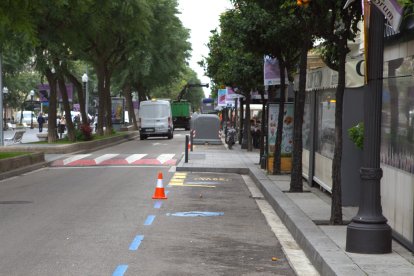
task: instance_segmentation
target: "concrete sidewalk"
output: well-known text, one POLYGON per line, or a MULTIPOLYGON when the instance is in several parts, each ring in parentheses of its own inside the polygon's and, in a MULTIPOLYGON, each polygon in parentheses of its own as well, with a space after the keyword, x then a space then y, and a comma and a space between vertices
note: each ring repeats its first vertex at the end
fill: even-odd
MULTIPOLYGON (((323 275, 414 275, 414 255, 396 242, 392 243, 393 252, 389 254, 378 255, 358 254, 345 252, 346 234, 346 226, 332 226, 328 225, 330 214, 331 197, 317 188, 311 187, 304 181, 304 193, 288 193, 290 182, 290 175, 269 175, 259 167, 259 154, 257 150, 251 152, 243 151, 237 143, 231 151, 221 146, 194 146, 194 151, 189 153, 189 162, 185 163, 184 157, 177 166, 177 171, 214 172, 247 174, 251 177, 299 244, 318 271, 323 275)), ((357 212, 359 208, 343 207, 344 221, 350 221, 357 212)))

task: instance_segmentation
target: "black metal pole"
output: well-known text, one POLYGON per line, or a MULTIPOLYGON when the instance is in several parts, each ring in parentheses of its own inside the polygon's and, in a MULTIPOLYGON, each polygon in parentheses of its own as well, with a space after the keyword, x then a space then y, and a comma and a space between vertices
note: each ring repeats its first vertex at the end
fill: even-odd
POLYGON ((190 133, 190 145, 191 153, 193 150, 193 137, 194 135, 193 134, 194 130, 191 130, 190 133))
POLYGON ((34 112, 33 103, 33 96, 31 96, 31 112, 32 110, 31 115, 31 124, 30 129, 31 129, 35 128, 33 126, 33 110, 34 112))
POLYGON ((188 156, 189 152, 188 151, 189 135, 186 135, 185 138, 185 163, 188 163, 188 156))
POLYGON ((370 4, 370 8, 369 35, 368 44, 367 71, 368 81, 367 90, 364 94, 364 140, 363 161, 360 173, 362 181, 359 211, 347 228, 346 251, 355 253, 374 254, 382 254, 391 252, 391 247, 392 235, 391 228, 387 223, 387 219, 383 216, 382 212, 380 192, 380 180, 382 177, 382 170, 380 166, 381 121, 382 97, 383 56, 384 52, 383 37, 384 39, 384 16, 374 4, 370 4))

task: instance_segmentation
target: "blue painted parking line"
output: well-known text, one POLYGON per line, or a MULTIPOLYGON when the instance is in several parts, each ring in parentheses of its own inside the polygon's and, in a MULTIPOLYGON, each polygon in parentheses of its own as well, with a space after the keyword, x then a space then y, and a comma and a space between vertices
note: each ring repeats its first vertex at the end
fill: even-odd
POLYGON ((192 211, 188 212, 183 212, 169 213, 165 214, 168 216, 187 217, 206 217, 223 216, 224 214, 224 212, 209 212, 195 211, 192 211))
POLYGON ((154 205, 154 208, 158 209, 161 208, 162 204, 162 201, 156 201, 154 205))
POLYGON ((112 276, 123 276, 127 269, 128 269, 128 265, 122 264, 124 265, 119 265, 113 273, 112 276))
POLYGON ((144 236, 142 235, 137 235, 133 241, 130 245, 129 250, 133 250, 133 251, 137 250, 141 243, 144 238, 144 236))
POLYGON ((153 222, 155 218, 155 215, 149 215, 146 220, 144 224, 145 225, 151 225, 153 222))

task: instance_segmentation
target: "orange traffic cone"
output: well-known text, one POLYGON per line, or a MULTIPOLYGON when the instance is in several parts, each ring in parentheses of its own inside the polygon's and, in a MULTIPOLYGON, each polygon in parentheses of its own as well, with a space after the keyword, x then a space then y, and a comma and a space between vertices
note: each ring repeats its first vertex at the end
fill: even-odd
POLYGON ((153 195, 152 199, 167 199, 166 195, 165 194, 163 185, 162 180, 163 182, 163 177, 162 172, 159 172, 158 177, 157 183, 154 195, 153 195))
POLYGON ((190 152, 191 148, 191 142, 189 142, 188 145, 188 149, 190 152))

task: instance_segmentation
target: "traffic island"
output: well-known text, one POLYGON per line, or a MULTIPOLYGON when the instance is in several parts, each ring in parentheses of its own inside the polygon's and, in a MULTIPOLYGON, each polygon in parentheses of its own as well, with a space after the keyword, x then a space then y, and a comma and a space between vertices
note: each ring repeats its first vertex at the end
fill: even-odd
POLYGON ((43 152, 34 152, 27 154, 4 159, 0 159, 0 179, 4 179, 10 177, 14 175, 23 173, 43 166, 46 164, 43 152))

